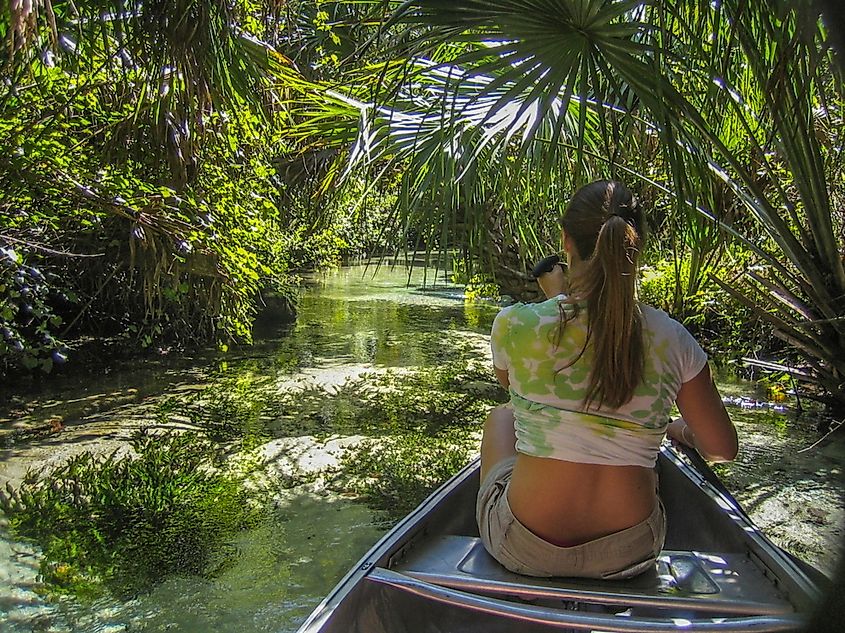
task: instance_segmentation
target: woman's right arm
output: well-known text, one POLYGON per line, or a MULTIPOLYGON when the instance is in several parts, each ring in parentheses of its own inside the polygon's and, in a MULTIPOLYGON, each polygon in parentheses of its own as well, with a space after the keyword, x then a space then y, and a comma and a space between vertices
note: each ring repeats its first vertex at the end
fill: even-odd
POLYGON ((701 371, 692 379, 682 384, 675 402, 688 429, 683 429, 678 421, 673 422, 674 427, 670 431, 670 436, 680 435, 679 439, 695 448, 709 461, 731 461, 736 457, 738 450, 737 432, 726 410, 710 373, 709 366, 705 365, 701 371))

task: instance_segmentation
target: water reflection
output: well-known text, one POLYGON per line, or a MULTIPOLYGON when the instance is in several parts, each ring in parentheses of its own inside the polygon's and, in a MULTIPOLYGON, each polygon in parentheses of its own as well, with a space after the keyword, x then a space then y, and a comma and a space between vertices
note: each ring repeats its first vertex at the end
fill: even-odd
POLYGON ((311 286, 300 301, 298 318, 296 324, 275 326, 266 322, 256 334, 257 342, 269 355, 287 360, 297 359, 297 369, 317 366, 326 359, 383 367, 428 366, 461 357, 460 341, 470 332, 485 336, 499 307, 491 304, 463 302, 462 288, 442 281, 436 285, 422 285, 424 281, 432 282, 432 271, 419 270, 411 275, 410 286, 406 287, 407 272, 382 268, 375 280, 371 277, 372 269, 360 266, 330 272, 311 280, 311 286))

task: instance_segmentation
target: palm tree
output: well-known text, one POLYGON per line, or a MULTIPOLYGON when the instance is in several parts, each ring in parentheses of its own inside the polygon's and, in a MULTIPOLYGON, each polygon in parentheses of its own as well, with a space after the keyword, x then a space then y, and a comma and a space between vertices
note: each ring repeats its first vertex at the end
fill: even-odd
MULTIPOLYGON (((753 254, 753 261, 729 279, 710 279, 772 325, 774 333, 802 355, 818 382, 840 403, 845 402, 845 275, 842 244, 842 77, 825 42, 826 31, 809 3, 757 3, 740 0, 656 0, 469 0, 461 3, 427 0, 405 2, 394 10, 384 28, 404 64, 382 66, 385 90, 374 100, 358 106, 360 130, 351 161, 401 174, 396 218, 400 226, 414 226, 442 244, 463 234, 462 245, 480 254, 492 223, 510 249, 534 253, 543 241, 549 202, 599 173, 637 182, 647 195, 668 197, 678 213, 701 219, 682 239, 697 258, 697 284, 705 276, 714 245, 731 239, 753 254)), ((354 119, 347 115, 339 128, 346 137, 354 119)))
MULTIPOLYGON (((148 153, 151 163, 160 160, 169 170, 167 183, 180 190, 190 179, 201 141, 214 111, 236 112, 246 108, 260 115, 267 115, 278 97, 270 83, 291 66, 285 57, 240 27, 243 16, 226 0, 127 1, 105 0, 82 3, 54 0, 10 1, 8 24, 0 23, 7 45, 1 60, 9 83, 0 95, 2 105, 12 105, 20 90, 48 80, 48 68, 58 67, 78 77, 77 92, 95 91, 109 85, 112 108, 123 117, 111 124, 106 147, 119 157, 148 153)), ((51 115, 57 122, 62 115, 60 103, 51 115)))

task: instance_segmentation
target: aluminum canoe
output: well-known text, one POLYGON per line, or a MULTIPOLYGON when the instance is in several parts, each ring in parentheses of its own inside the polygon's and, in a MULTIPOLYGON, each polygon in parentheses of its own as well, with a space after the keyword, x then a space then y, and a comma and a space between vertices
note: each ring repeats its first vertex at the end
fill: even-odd
POLYGON ((659 631, 678 631, 732 633, 801 631, 821 598, 817 573, 773 544, 758 529, 701 458, 694 453, 682 454, 665 444, 658 459, 661 493, 667 511, 668 529, 665 547, 652 569, 633 580, 611 581, 564 578, 545 579, 522 576, 507 571, 486 553, 479 539, 473 511, 479 482, 479 461, 469 464, 390 530, 346 575, 303 624, 298 633, 530 633, 572 631, 643 633, 659 631))

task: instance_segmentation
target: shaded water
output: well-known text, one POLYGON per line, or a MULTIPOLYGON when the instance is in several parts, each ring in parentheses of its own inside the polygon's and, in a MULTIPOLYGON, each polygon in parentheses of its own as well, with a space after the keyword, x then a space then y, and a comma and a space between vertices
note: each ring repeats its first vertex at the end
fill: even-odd
MULTIPOLYGON (((189 355, 163 355, 145 362, 105 367, 102 374, 81 376, 70 373, 24 394, 3 394, 8 398, 0 414, 0 485, 19 483, 27 468, 57 463, 82 450, 108 451, 125 442, 132 430, 154 420, 156 407, 167 396, 187 394, 216 383, 232 384, 243 376, 249 388, 277 390, 306 377, 319 384, 339 384, 363 371, 433 365, 474 354, 481 358, 496 306, 464 303, 461 289, 436 278, 432 270, 415 269, 410 277, 404 268, 371 270, 353 266, 316 277, 302 296, 296 324, 286 324, 263 318, 257 329, 255 345, 222 353, 212 350, 189 355), (45 432, 57 418, 64 427, 60 433, 45 432)), ((384 531, 366 506, 344 497, 321 495, 306 487, 281 492, 269 522, 238 537, 236 561, 215 578, 171 577, 149 593, 125 602, 106 598, 83 604, 71 597, 47 597, 38 581, 39 552, 33 545, 11 539, 0 513, 0 629, 11 632, 50 631, 293 631, 346 571, 384 531)), ((288 429, 295 439, 300 431, 288 429)))
MULTIPOLYGON (((56 462, 81 449, 100 450, 124 442, 130 430, 150 421, 163 397, 189 393, 202 387, 243 377, 248 389, 284 390, 303 379, 336 386, 364 371, 408 367, 429 367, 469 355, 486 359, 486 339, 496 306, 464 303, 460 289, 434 278, 432 271, 416 270, 409 280, 405 269, 381 269, 375 278, 358 266, 328 273, 315 279, 303 296, 296 324, 261 320, 255 345, 221 354, 215 351, 185 355, 163 355, 140 366, 113 366, 97 376, 64 376, 42 389, 19 395, 0 413, 0 429, 6 436, 0 453, 0 484, 19 481, 27 467, 56 462), (65 429, 57 434, 41 432, 59 417, 65 429)), ((46 598, 38 583, 39 552, 31 545, 12 540, 0 524, 0 629, 14 633, 36 631, 293 631, 338 579, 383 532, 369 509, 351 499, 316 493, 306 485, 281 494, 271 521, 238 537, 236 561, 215 578, 171 577, 149 593, 125 602, 107 598, 85 604, 71 598, 46 598)), ((785 545, 817 564, 829 555, 842 519, 840 478, 841 446, 827 445, 801 454, 818 436, 812 423, 781 412, 746 407, 732 409, 744 446, 738 462, 722 469, 722 475, 761 526, 785 545)), ((722 383, 723 392, 737 399, 752 396, 752 385, 722 383)), ((275 427, 296 442, 307 442, 304 430, 275 427)))

